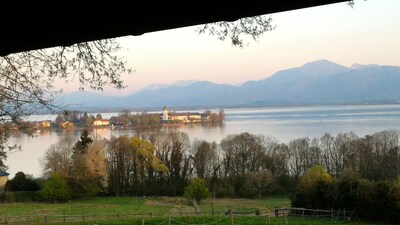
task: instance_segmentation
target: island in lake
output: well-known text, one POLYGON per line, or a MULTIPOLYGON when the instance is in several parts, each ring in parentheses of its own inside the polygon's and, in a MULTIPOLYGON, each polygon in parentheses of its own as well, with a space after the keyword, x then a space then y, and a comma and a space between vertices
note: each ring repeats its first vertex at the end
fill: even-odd
POLYGON ((175 110, 171 111, 167 108, 169 107, 164 106, 161 115, 160 113, 161 120, 161 124, 165 126, 165 125, 178 124, 182 124, 203 123, 222 123, 225 117, 224 110, 220 109, 218 113, 212 112, 209 110, 204 111, 203 113, 195 112, 176 112, 175 110))
POLYGON ((168 107, 164 106, 161 113, 154 113, 142 112, 132 113, 127 110, 125 110, 115 116, 111 116, 109 119, 105 119, 100 113, 95 114, 89 114, 85 112, 74 110, 67 110, 58 114, 54 121, 50 120, 38 121, 25 121, 21 118, 16 122, 14 121, 3 125, 9 126, 18 131, 20 127, 29 127, 39 132, 45 129, 64 129, 85 128, 108 127, 124 127, 145 128, 149 128, 190 124, 222 124, 225 118, 225 114, 222 108, 217 112, 213 112, 207 109, 203 112, 177 112, 174 110, 170 110, 168 107))

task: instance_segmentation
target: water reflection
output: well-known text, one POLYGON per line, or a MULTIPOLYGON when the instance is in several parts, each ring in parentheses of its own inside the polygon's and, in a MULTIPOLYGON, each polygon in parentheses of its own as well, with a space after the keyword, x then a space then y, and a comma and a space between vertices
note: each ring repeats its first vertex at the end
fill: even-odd
MULTIPOLYGON (((204 126, 196 124, 172 127, 165 127, 161 129, 175 129, 187 133, 191 140, 196 138, 210 141, 214 141, 218 143, 229 134, 237 134, 243 132, 248 132, 253 134, 271 136, 277 138, 279 142, 287 143, 291 140, 302 137, 319 138, 325 133, 330 133, 332 136, 341 133, 353 132, 360 137, 364 135, 391 129, 400 129, 400 105, 380 105, 372 106, 321 106, 299 107, 283 107, 251 109, 225 109, 226 119, 223 126, 204 126)), ((10 139, 9 144, 18 144, 22 146, 22 151, 15 151, 8 153, 8 159, 6 163, 9 167, 8 171, 12 177, 15 173, 19 171, 36 176, 41 176, 41 169, 39 160, 47 149, 61 138, 65 136, 69 135, 78 140, 80 136, 80 130, 50 130, 39 133, 33 138, 18 132, 10 139)), ((133 136, 138 132, 131 128, 115 128, 98 128, 90 130, 90 134, 109 139, 113 136, 117 137, 122 135, 133 136)))

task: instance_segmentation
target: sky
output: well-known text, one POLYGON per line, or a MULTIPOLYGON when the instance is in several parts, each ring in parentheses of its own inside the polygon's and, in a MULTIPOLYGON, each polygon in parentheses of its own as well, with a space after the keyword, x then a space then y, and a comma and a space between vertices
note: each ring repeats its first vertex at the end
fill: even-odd
MULTIPOLYGON (((109 95, 126 95, 152 84, 170 84, 182 80, 198 80, 237 85, 249 80, 258 80, 267 78, 280 70, 301 66, 305 63, 321 59, 325 59, 349 67, 355 63, 400 66, 400 0, 355 0, 355 5, 351 7, 345 3, 340 3, 270 14, 275 29, 263 34, 257 42, 250 40, 248 46, 241 48, 231 45, 230 40, 220 41, 216 37, 205 34, 198 34, 195 26, 148 33, 138 36, 129 36, 118 38, 123 49, 119 54, 135 72, 121 75, 127 87, 122 90, 106 87, 102 93, 109 95)), ((74 82, 67 84, 63 83, 59 84, 66 92, 77 91, 78 87, 74 82)))

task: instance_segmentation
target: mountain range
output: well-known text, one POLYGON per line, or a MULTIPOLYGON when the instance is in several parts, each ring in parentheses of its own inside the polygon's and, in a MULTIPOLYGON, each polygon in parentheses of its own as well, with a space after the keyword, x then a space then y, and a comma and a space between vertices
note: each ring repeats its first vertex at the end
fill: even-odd
POLYGON ((224 84, 218 84, 206 81, 180 81, 171 85, 152 85, 128 95, 119 97, 115 96, 109 96, 83 91, 65 94, 59 99, 59 103, 66 105, 70 108, 106 110, 119 109, 149 108, 160 108, 166 105, 172 107, 246 107, 269 106, 310 105, 349 104, 367 104, 400 103, 400 66, 380 66, 375 64, 365 65, 355 64, 349 68, 324 59, 307 63, 299 67, 282 70, 262 80, 248 81, 239 86, 224 84))

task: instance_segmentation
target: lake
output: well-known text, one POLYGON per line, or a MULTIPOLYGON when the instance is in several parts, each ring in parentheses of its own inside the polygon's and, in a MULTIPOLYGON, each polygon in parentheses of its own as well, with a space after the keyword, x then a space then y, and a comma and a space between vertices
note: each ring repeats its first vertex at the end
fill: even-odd
MULTIPOLYGON (((329 133, 333 135, 340 133, 353 132, 360 137, 369 134, 385 130, 394 129, 398 130, 400 127, 400 105, 350 105, 348 106, 318 106, 294 107, 239 108, 225 109, 226 118, 223 126, 213 127, 198 126, 198 125, 173 128, 185 132, 187 132, 191 140, 196 138, 219 143, 223 138, 230 134, 238 134, 242 132, 246 132, 275 137, 281 142, 286 143, 293 139, 302 137, 319 138, 325 133, 329 133)), ((31 138, 24 134, 15 135, 9 141, 10 144, 16 144, 21 145, 21 151, 13 151, 8 153, 8 158, 6 162, 9 167, 8 171, 11 179, 19 170, 38 178, 42 174, 41 169, 40 159, 48 148, 62 137, 66 135, 71 135, 79 140, 80 132, 54 131, 46 131, 37 134, 35 138, 31 138)), ((132 137, 136 131, 132 129, 121 129, 100 128, 92 130, 91 135, 96 134, 107 139, 113 136, 127 135, 132 137)), ((32 120, 55 119, 56 115, 40 115, 31 117, 32 120)), ((107 119, 119 113, 102 113, 103 118, 107 119)), ((219 109, 209 109, 215 113, 219 109)))

